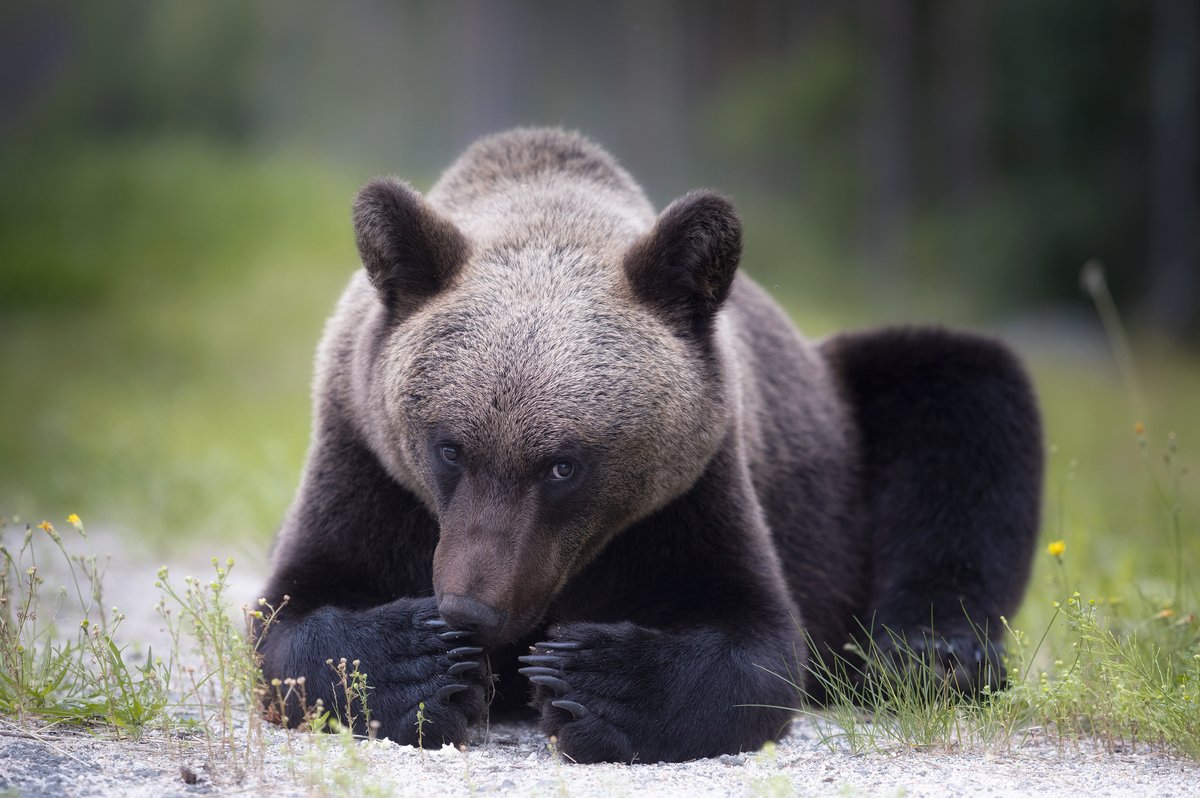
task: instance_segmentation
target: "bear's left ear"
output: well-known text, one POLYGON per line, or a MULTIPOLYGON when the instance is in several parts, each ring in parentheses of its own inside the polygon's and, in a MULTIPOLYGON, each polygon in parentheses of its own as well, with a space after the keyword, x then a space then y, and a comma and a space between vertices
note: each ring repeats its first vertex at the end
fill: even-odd
POLYGON ((741 254, 741 222, 732 204, 727 198, 709 191, 694 191, 676 200, 661 213, 653 229, 633 245, 625 259, 625 272, 637 296, 665 316, 672 323, 685 331, 701 331, 705 329, 728 295, 741 254))
POLYGON ((434 295, 448 287, 469 255, 469 246, 465 237, 455 225, 432 208, 419 193, 403 182, 390 178, 376 178, 361 189, 354 203, 353 218, 357 248, 369 278, 388 307, 402 314, 410 313, 434 295))

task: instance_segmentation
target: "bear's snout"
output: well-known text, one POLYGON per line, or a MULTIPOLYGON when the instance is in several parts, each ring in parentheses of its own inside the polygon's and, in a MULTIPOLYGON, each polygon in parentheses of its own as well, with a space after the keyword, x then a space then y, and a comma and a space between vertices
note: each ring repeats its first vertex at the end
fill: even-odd
POLYGON ((498 609, 466 596, 455 594, 447 594, 442 596, 438 604, 438 611, 446 622, 455 630, 474 631, 479 642, 489 642, 495 639, 503 627, 507 618, 507 612, 498 609))

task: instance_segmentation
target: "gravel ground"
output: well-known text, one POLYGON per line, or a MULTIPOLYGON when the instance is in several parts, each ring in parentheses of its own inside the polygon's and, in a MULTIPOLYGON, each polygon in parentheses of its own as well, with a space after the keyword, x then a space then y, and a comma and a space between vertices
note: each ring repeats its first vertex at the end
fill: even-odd
POLYGON ((49 796, 280 795, 333 795, 464 796, 482 794, 521 796, 743 796, 866 795, 896 796, 983 795, 1196 796, 1200 791, 1200 766, 1153 752, 1113 754, 1075 746, 1063 751, 1038 743, 998 754, 972 752, 869 754, 833 753, 821 745, 808 727, 799 727, 773 751, 728 756, 680 764, 576 766, 555 756, 533 726, 505 725, 461 752, 452 748, 424 752, 383 741, 359 742, 349 756, 338 738, 295 736, 289 749, 284 733, 271 729, 262 764, 254 763, 248 776, 237 782, 230 766, 205 768, 204 744, 194 740, 183 744, 151 735, 139 741, 117 741, 75 732, 0 728, 0 786, 23 796, 49 796), (184 771, 196 780, 186 784, 184 771))
MULTIPOLYGON (((241 776, 236 763, 210 758, 203 740, 149 733, 139 740, 114 740, 108 735, 0 721, 0 791, 23 796, 304 795, 393 795, 650 796, 933 795, 1200 795, 1200 764, 1148 750, 1114 753, 1088 743, 1070 743, 1064 747, 1039 739, 1001 752, 953 751, 856 754, 829 751, 808 721, 796 721, 791 734, 772 750, 679 764, 575 765, 556 756, 533 725, 497 724, 462 750, 420 751, 379 740, 349 745, 332 735, 309 737, 270 728, 241 776)), ((157 599, 153 586, 158 563, 115 539, 92 534, 98 549, 126 552, 109 566, 105 600, 128 614, 121 638, 161 645, 162 634, 152 608, 157 599)), ((232 581, 235 593, 250 603, 261 582, 262 562, 246 564, 241 557, 232 581)), ((211 552, 192 551, 170 557, 173 577, 208 575, 211 552)))

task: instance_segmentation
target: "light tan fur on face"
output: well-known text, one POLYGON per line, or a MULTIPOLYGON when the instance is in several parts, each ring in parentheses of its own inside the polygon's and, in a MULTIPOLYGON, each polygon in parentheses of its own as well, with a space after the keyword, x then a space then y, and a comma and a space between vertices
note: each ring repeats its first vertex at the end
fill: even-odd
POLYGON ((725 431, 721 387, 705 380, 695 352, 631 296, 621 266, 626 250, 653 225, 654 214, 632 180, 601 151, 563 134, 564 147, 583 147, 584 176, 518 160, 507 177, 491 158, 495 148, 486 140, 469 150, 428 197, 470 239, 473 256, 454 287, 429 302, 388 336, 371 390, 372 417, 390 422, 374 442, 382 459, 416 493, 429 498, 424 431, 437 424, 454 432, 477 467, 511 478, 525 475, 566 443, 579 442, 607 452, 621 478, 627 524, 662 505, 693 482, 725 431), (462 176, 473 168, 482 169, 492 193, 480 193, 477 182, 462 176), (452 194, 453 186, 472 186, 466 197, 452 194))

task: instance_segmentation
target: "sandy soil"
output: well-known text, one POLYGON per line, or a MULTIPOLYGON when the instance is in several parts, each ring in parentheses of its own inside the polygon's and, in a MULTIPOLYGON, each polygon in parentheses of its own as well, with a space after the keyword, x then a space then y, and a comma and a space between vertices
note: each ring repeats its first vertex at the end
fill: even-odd
MULTIPOLYGON (((1200 765, 1150 750, 1112 753, 1086 743, 1060 747, 1046 740, 1027 742, 1004 751, 907 751, 859 755, 828 750, 809 723, 797 720, 791 734, 772 750, 679 764, 576 765, 557 757, 533 726, 506 724, 482 730, 464 751, 449 748, 424 752, 383 741, 361 741, 350 749, 333 736, 306 737, 271 728, 241 775, 238 762, 212 760, 202 738, 167 738, 151 732, 139 740, 114 740, 109 736, 0 720, 0 789, 22 796, 302 795, 329 794, 582 796, 835 795, 1192 795, 1200 794, 1200 765)), ((127 552, 110 565, 106 601, 127 612, 122 638, 162 645, 160 625, 152 609, 157 597, 153 588, 158 563, 109 536, 96 547, 127 552)), ((196 550, 170 557, 174 577, 208 575, 212 552, 196 550)), ((252 602, 261 581, 262 561, 235 567, 234 591, 252 602)))

